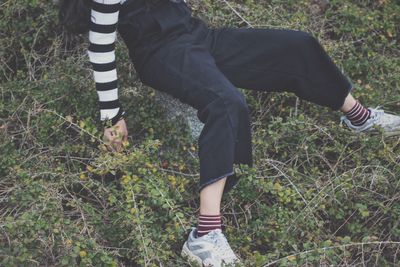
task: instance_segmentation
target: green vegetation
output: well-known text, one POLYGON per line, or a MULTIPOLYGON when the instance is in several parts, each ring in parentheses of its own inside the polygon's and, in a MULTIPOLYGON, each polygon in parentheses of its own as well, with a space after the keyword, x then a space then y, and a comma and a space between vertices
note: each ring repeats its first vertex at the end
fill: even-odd
MULTIPOLYGON (((125 47, 120 38, 117 49, 121 101, 128 113, 129 145, 123 153, 110 153, 104 148, 97 104, 97 97, 86 53, 86 36, 75 37, 62 34, 57 23, 57 9, 51 0, 4 0, 0 5, 0 100, 0 266, 186 266, 179 254, 189 229, 196 224, 198 174, 197 143, 189 138, 188 128, 177 121, 167 121, 161 108, 154 102, 154 89, 142 85, 138 80, 125 47)), ((340 114, 297 99, 294 95, 257 92, 239 88, 245 93, 252 112, 255 167, 235 166, 241 182, 223 200, 225 232, 231 245, 246 262, 246 266, 343 265, 389 266, 400 264, 400 139, 353 134, 338 124, 340 114)), ((306 30, 316 35, 334 60, 356 84, 354 95, 368 106, 380 106, 400 114, 400 6, 397 0, 331 0, 325 9, 319 10, 318 1, 296 0, 237 0, 228 2, 254 27, 274 27, 306 30)), ((246 27, 246 23, 230 9, 224 1, 189 1, 195 15, 203 18, 212 26, 246 27)))

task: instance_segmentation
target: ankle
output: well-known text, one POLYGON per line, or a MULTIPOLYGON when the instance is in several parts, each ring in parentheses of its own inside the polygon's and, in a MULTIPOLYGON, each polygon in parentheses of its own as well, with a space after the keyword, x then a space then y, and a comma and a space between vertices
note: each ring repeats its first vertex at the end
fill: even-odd
POLYGON ((356 102, 352 108, 347 112, 345 112, 345 114, 347 118, 351 123, 352 125, 357 126, 363 125, 370 117, 371 111, 363 106, 357 101, 356 102))
POLYGON ((211 231, 217 229, 221 229, 222 231, 222 217, 220 213, 211 215, 207 214, 203 214, 199 213, 198 217, 197 236, 198 237, 200 237, 207 234, 211 231))

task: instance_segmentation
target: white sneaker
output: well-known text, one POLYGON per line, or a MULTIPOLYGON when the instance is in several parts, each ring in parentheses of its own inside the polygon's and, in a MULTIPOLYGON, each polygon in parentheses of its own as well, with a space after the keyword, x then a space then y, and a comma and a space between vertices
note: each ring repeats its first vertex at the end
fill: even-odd
POLYGON ((385 113, 385 111, 377 108, 368 108, 371 112, 370 118, 362 125, 358 126, 353 125, 350 120, 349 121, 345 115, 341 116, 341 122, 346 124, 348 128, 356 132, 371 132, 376 131, 375 125, 383 130, 385 136, 392 136, 400 134, 400 116, 391 114, 385 113))
POLYGON ((181 253, 182 257, 186 258, 190 261, 195 263, 199 266, 215 267, 228 266, 236 266, 236 264, 240 264, 241 262, 232 250, 226 238, 220 229, 216 229, 211 231, 207 234, 196 238, 197 234, 197 229, 193 226, 187 240, 184 244, 181 253))

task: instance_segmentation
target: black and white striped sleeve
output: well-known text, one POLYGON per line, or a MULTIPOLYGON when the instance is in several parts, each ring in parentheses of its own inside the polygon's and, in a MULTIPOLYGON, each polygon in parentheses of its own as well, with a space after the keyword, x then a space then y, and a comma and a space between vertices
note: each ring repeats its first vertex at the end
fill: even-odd
POLYGON ((100 120, 106 122, 111 120, 113 126, 125 112, 122 107, 118 98, 118 80, 116 67, 115 46, 118 17, 121 4, 120 0, 92 0, 91 17, 89 32, 89 39, 88 56, 93 69, 93 75, 96 86, 98 97, 100 113, 100 120))

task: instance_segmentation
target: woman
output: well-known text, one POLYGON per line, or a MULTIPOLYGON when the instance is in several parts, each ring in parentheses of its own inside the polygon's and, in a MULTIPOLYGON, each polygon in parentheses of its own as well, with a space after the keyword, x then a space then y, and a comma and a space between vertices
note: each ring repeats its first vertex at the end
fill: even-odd
POLYGON ((400 117, 388 114, 381 110, 364 107, 351 96, 352 84, 335 65, 316 39, 304 31, 254 28, 210 28, 200 19, 192 16, 191 9, 184 0, 65 0, 60 6, 61 19, 68 28, 76 32, 89 32, 89 59, 92 64, 99 100, 101 120, 105 123, 104 136, 119 150, 128 133, 124 116, 125 112, 118 100, 118 82, 115 64, 115 40, 117 29, 129 50, 129 55, 142 82, 158 90, 166 92, 195 108, 199 119, 205 124, 198 141, 200 165, 200 210, 198 226, 192 229, 182 249, 182 255, 207 266, 219 266, 223 263, 240 262, 230 247, 221 229, 220 205, 222 194, 228 192, 237 182, 232 163, 252 164, 252 149, 249 111, 245 98, 236 87, 265 91, 290 91, 305 100, 343 112, 342 121, 352 130, 358 132, 370 131, 379 125, 388 134, 397 134, 400 129, 400 117))

